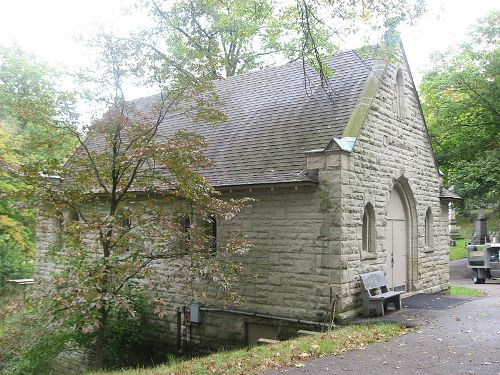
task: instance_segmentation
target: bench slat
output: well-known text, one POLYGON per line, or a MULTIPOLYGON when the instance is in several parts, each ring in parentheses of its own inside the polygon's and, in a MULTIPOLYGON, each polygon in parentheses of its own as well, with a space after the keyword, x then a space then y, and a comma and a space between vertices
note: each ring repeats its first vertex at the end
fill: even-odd
POLYGON ((385 277, 383 272, 381 271, 377 271, 379 272, 375 272, 363 274, 360 275, 361 280, 366 290, 375 289, 379 288, 386 285, 385 277))
POLYGON ((392 291, 388 292, 372 296, 370 296, 370 300, 379 299, 385 299, 394 297, 399 295, 403 293, 401 292, 395 292, 392 291))

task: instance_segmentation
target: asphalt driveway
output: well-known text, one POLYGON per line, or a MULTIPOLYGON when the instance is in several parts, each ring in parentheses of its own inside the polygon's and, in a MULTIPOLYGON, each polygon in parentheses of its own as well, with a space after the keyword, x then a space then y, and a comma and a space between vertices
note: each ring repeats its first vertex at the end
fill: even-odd
POLYGON ((486 374, 491 375, 500 375, 500 280, 488 280, 484 285, 473 285, 464 260, 450 262, 451 284, 477 288, 486 291, 488 296, 477 298, 455 298, 444 295, 419 295, 402 301, 403 310, 387 314, 386 320, 404 322, 417 327, 413 332, 399 337, 387 343, 379 343, 367 346, 365 350, 349 352, 342 355, 325 357, 307 363, 301 368, 281 368, 268 373, 268 375, 295 374, 394 374, 407 375, 411 374, 440 375, 463 374, 472 375, 486 374))

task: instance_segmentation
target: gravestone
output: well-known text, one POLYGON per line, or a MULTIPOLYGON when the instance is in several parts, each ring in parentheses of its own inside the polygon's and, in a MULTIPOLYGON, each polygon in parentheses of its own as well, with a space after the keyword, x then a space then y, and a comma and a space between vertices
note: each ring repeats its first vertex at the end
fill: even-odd
POLYGON ((480 209, 479 214, 476 220, 476 227, 474 235, 473 240, 472 239, 473 244, 485 244, 488 235, 487 226, 487 221, 488 217, 485 215, 484 211, 484 207, 481 206, 480 209))
POLYGON ((457 224, 456 217, 455 209, 452 203, 450 203, 449 206, 449 238, 450 236, 449 242, 450 246, 455 246, 456 244, 456 240, 460 239, 461 237, 459 230, 458 231, 459 228, 457 224))

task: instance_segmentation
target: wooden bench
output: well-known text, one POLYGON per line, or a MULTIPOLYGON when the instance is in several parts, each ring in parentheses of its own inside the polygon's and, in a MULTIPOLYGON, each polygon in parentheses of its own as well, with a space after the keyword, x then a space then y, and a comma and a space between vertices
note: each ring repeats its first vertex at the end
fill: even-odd
POLYGON ((369 316, 372 309, 375 309, 377 316, 384 316, 384 312, 389 303, 393 303, 396 310, 401 310, 401 301, 400 296, 403 292, 395 292, 388 289, 383 272, 379 271, 380 272, 375 272, 360 274, 360 277, 363 290, 363 314, 365 317, 369 316))

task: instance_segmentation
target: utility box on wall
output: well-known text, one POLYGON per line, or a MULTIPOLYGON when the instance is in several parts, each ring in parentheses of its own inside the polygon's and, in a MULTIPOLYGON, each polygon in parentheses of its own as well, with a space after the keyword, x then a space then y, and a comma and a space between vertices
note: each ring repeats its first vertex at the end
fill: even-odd
POLYGON ((194 303, 190 305, 190 322, 193 323, 201 323, 201 314, 200 305, 196 303, 194 303))

